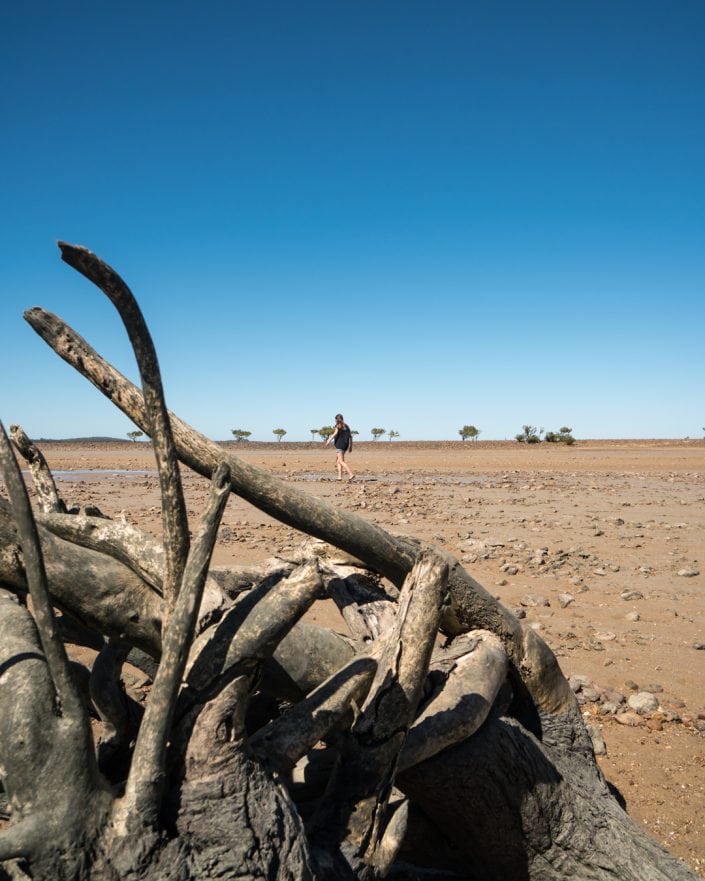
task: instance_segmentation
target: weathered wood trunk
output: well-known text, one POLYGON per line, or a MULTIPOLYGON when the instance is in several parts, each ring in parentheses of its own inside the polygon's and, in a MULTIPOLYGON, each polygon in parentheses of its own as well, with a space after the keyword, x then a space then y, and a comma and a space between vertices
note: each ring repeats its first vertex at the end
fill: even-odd
POLYGON ((51 346, 121 408, 154 441, 163 501, 164 544, 118 523, 63 513, 48 467, 19 426, 12 429, 16 448, 32 464, 39 510, 32 511, 9 441, 0 425, 0 462, 9 501, 0 498, 0 778, 9 802, 10 824, 0 831, 0 880, 30 877, 42 881, 309 879, 436 878, 478 881, 608 881, 684 881, 695 876, 632 823, 602 777, 573 695, 550 648, 492 597, 452 557, 324 504, 229 455, 166 410, 156 356, 136 301, 117 274, 87 250, 62 244, 62 257, 105 291, 123 319, 140 367, 141 393, 59 319, 35 308, 26 317, 51 346), (210 553, 229 491, 327 544, 310 542, 290 558, 209 573, 210 553), (88 688, 106 730, 96 753, 86 697, 75 681, 62 642, 74 639, 98 649, 88 688), (196 528, 187 522, 176 459, 213 480, 211 496, 196 528), (127 654, 154 678, 143 716, 121 692, 120 671, 127 654), (312 603, 324 594, 339 603, 352 635, 344 637, 301 620, 312 603))

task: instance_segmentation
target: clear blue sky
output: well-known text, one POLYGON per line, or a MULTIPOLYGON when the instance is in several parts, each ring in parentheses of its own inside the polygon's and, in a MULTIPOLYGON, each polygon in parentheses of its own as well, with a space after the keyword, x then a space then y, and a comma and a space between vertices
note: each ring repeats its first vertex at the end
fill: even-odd
POLYGON ((569 424, 577 437, 698 437, 705 422, 705 2, 594 1, 328 2, 53 2, 3 3, 0 18, 2 129, 0 140, 0 342, 3 358, 0 419, 20 423, 31 436, 125 435, 132 424, 47 348, 22 319, 22 310, 38 304, 62 316, 124 374, 137 376, 120 321, 106 298, 59 259, 56 239, 88 246, 121 272, 141 304, 159 351, 169 407, 208 435, 221 440, 240 427, 267 441, 278 426, 301 441, 340 410, 364 438, 373 425, 399 431, 402 439, 455 438, 462 424, 476 424, 485 439, 511 437, 527 422, 550 430, 569 424))

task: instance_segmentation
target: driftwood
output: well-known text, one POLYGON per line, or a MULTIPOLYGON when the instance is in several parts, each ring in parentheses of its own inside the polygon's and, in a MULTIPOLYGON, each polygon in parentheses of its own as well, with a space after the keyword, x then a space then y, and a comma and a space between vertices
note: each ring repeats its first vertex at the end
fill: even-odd
POLYGON ((32 511, 10 443, 0 430, 0 461, 9 502, 0 497, 0 778, 9 802, 10 825, 0 831, 0 879, 256 879, 347 879, 398 878, 637 881, 696 877, 631 822, 601 775, 575 699, 549 646, 492 597, 451 556, 334 508, 242 462, 167 411, 154 348, 134 297, 118 275, 88 250, 61 244, 63 258, 102 289, 120 312, 138 361, 143 391, 128 382, 57 317, 34 308, 25 317, 55 351, 97 386, 154 441, 162 491, 164 540, 160 545, 133 528, 101 518, 63 514, 48 468, 20 428, 13 429, 14 444, 33 466, 38 510, 32 511), (210 555, 222 511, 230 491, 312 537, 297 553, 249 566, 209 569, 210 555), (75 682, 63 643, 74 641, 98 650, 89 679, 93 710, 103 721, 103 736, 94 746, 85 695, 75 682), (213 480, 211 497, 191 539, 176 460, 213 480), (144 711, 125 696, 119 675, 127 655, 154 679, 144 711), (312 624, 302 616, 322 595, 334 598, 349 628, 347 637, 312 624))

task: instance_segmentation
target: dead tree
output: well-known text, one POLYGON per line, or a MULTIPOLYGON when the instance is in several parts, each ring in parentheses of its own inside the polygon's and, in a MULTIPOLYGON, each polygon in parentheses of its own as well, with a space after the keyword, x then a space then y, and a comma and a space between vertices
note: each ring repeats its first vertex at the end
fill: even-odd
POLYGON ((0 877, 91 881, 121 879, 407 879, 661 881, 696 877, 631 822, 601 774, 574 697, 548 645, 493 598, 449 555, 324 504, 227 453, 167 411, 154 347, 134 297, 116 273, 86 249, 61 244, 62 258, 108 294, 125 323, 141 373, 140 392, 56 316, 34 308, 25 317, 50 346, 110 398, 154 443, 163 503, 163 541, 161 546, 136 529, 98 517, 63 513, 49 473, 20 429, 12 431, 16 448, 33 466, 37 504, 33 511, 10 442, 0 430, 0 457, 8 500, 0 498, 0 778, 9 803, 10 824, 0 831, 0 877), (293 553, 252 566, 215 569, 208 565, 220 518, 230 491, 314 538, 293 553), (212 479, 211 496, 199 524, 188 529, 178 462, 212 479), (127 657, 154 677, 144 713, 136 713, 120 686, 121 667, 127 657), (346 638, 305 621, 306 609, 324 595, 335 599, 351 634, 346 638), (68 659, 64 642, 81 642, 97 649, 85 692, 68 659), (100 744, 93 744, 89 711, 103 720, 100 744))

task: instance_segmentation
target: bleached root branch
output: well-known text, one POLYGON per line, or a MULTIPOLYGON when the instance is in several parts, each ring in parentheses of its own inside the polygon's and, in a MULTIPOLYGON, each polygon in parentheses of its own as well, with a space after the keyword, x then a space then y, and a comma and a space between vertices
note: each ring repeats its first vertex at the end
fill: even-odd
POLYGON ((294 561, 275 556, 253 564, 243 564, 224 566, 212 566, 209 572, 209 577, 216 583, 226 596, 232 599, 244 592, 257 586, 267 588, 272 586, 291 573, 296 567, 299 561, 294 561))
POLYGON ((188 522, 175 449, 156 353, 151 336, 137 302, 129 288, 116 272, 88 249, 59 242, 62 259, 101 289, 115 306, 122 319, 134 351, 141 377, 147 418, 149 425, 148 435, 152 438, 160 482, 164 531, 165 564, 164 593, 169 608, 173 604, 180 585, 189 549, 188 522))
MULTIPOLYGON (((160 657, 161 637, 162 601, 158 594, 130 569, 111 557, 58 538, 38 524, 38 529, 48 580, 51 586, 51 603, 90 630, 128 642, 156 658, 160 657)), ((28 590, 27 571, 23 553, 7 502, 0 497, 0 580, 21 594, 28 590)))
POLYGON ((164 570, 164 551, 162 546, 146 533, 127 523, 92 516, 52 513, 37 516, 37 522, 59 538, 80 546, 91 549, 117 560, 127 566, 161 596, 164 570))
POLYGON ((187 562, 182 587, 178 594, 164 641, 160 663, 138 737, 123 800, 124 808, 127 814, 139 812, 148 823, 155 823, 162 792, 167 743, 177 699, 197 621, 201 597, 218 528, 229 494, 228 471, 227 465, 221 464, 214 474, 210 500, 187 562))
POLYGON ((329 629, 303 619, 298 621, 284 637, 262 669, 262 688, 275 695, 291 701, 299 701, 351 660, 355 652, 350 640, 329 629))
POLYGON ((34 484, 40 510, 46 513, 55 512, 65 512, 66 508, 59 496, 53 476, 43 455, 38 448, 28 437, 20 425, 10 425, 10 436, 15 446, 28 465, 34 484))
POLYGON ((381 638, 393 628, 397 613, 397 606, 378 585, 377 580, 362 572, 356 567, 326 563, 323 569, 328 594, 335 602, 353 637, 361 643, 373 642, 381 638))
POLYGON ((377 668, 377 662, 370 658, 362 657, 353 660, 280 718, 270 723, 251 737, 248 743, 249 747, 264 762, 282 773, 287 772, 340 722, 351 711, 351 707, 362 702, 369 689, 377 668))
POLYGON ((415 720, 408 734, 400 760, 400 770, 416 765, 447 748, 472 736, 485 721, 506 678, 508 668, 506 654, 499 639, 487 631, 474 631, 454 641, 450 648, 435 651, 431 667, 431 681, 442 680, 434 694, 426 700, 422 711, 415 720))
POLYGON ((48 590, 45 567, 36 526, 23 480, 2 423, 0 423, 0 465, 11 502, 20 543, 23 551, 26 576, 34 611, 34 617, 62 713, 66 713, 74 719, 86 719, 85 711, 72 678, 64 646, 56 627, 48 590))
POLYGON ((241 598, 235 607, 225 614, 219 624, 205 633, 195 641, 187 676, 188 686, 196 693, 216 689, 234 676, 253 669, 269 658, 294 624, 322 594, 322 583, 315 560, 299 567, 286 579, 268 590, 256 589, 241 598))

